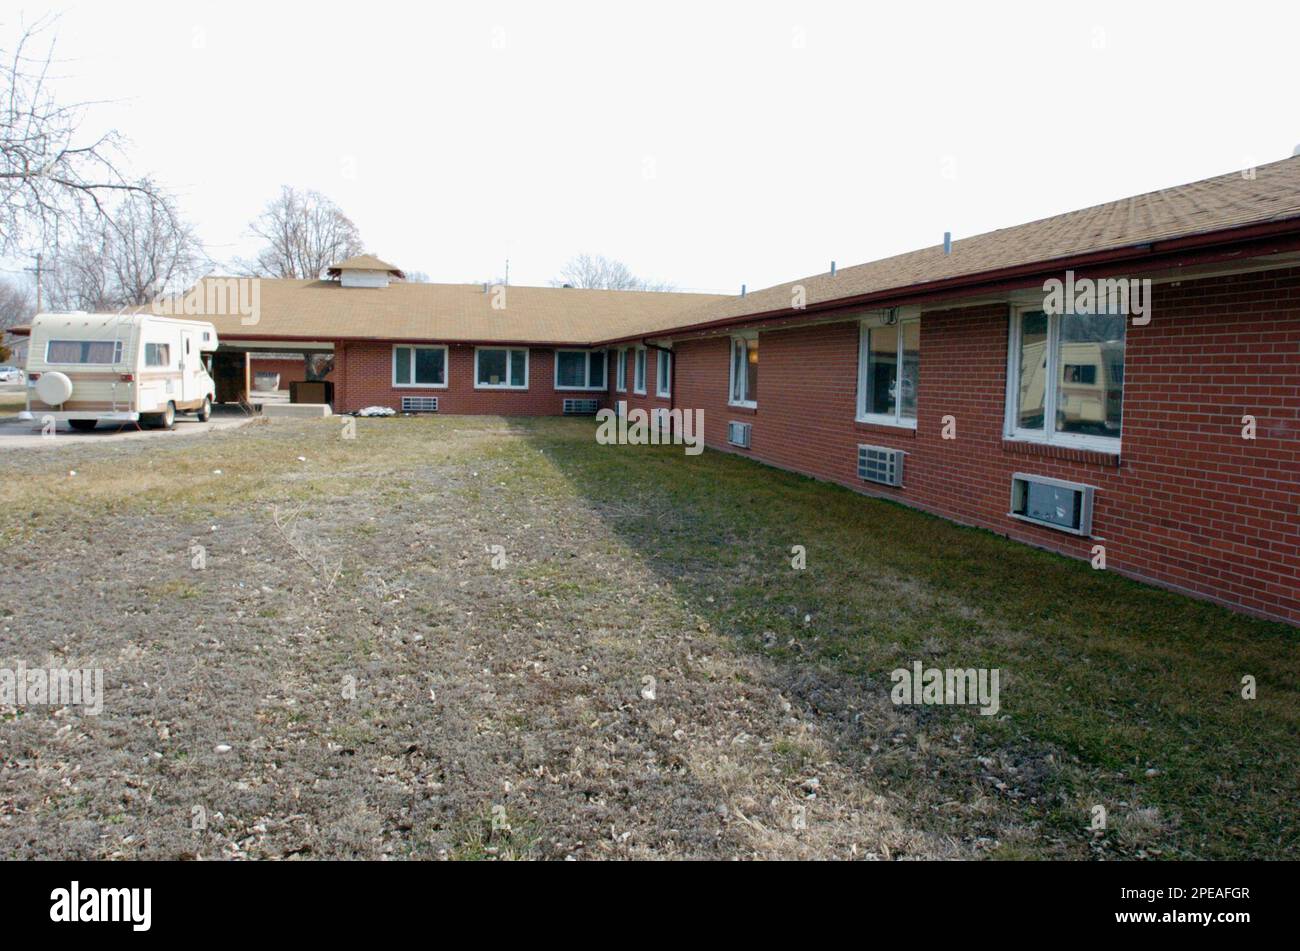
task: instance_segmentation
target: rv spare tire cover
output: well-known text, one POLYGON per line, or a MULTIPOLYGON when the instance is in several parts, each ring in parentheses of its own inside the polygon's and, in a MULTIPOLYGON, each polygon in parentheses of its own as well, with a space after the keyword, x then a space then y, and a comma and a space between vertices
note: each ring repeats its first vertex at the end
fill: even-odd
POLYGON ((60 405, 67 401, 73 390, 72 382, 66 374, 57 371, 42 373, 36 384, 36 392, 41 401, 50 406, 60 405))

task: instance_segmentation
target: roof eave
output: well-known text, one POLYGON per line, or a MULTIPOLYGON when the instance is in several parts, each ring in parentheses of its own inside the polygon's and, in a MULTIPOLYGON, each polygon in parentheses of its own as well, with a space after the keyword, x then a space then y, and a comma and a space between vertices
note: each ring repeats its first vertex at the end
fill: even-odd
POLYGON ((1270 253, 1300 249, 1300 216, 1283 220, 1180 236, 1171 239, 1037 261, 930 282, 902 286, 810 304, 796 312, 787 307, 683 325, 676 325, 599 341, 592 346, 609 346, 666 337, 705 333, 727 327, 774 321, 785 323, 798 322, 829 311, 870 306, 917 304, 1021 287, 1029 281, 1067 269, 1138 264, 1155 267, 1183 266, 1248 256, 1246 245, 1292 236, 1294 246, 1273 248, 1270 253), (1169 260, 1192 251, 1194 256, 1175 261, 1169 260))

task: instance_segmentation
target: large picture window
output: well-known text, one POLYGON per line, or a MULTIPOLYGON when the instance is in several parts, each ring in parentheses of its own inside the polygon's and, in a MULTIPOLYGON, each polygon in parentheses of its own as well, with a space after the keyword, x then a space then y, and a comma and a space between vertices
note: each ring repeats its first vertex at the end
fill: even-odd
POLYGON ((520 348, 477 348, 475 352, 475 389, 526 389, 528 385, 528 350, 520 348))
POLYGON ((393 386, 400 387, 443 388, 447 387, 447 374, 448 352, 446 346, 398 346, 393 348, 393 386))
POLYGON ((758 335, 754 334, 733 337, 731 341, 730 393, 729 400, 731 405, 756 408, 757 404, 758 370, 758 335))
POLYGON ((1121 434, 1125 352, 1126 317, 1118 314, 1049 314, 1039 309, 1019 309, 1012 314, 1009 351, 1006 432, 1007 437, 1118 452, 1121 434))
POLYGON ((605 366, 605 351, 557 350, 555 364, 555 389, 560 390, 602 390, 606 389, 605 366))
POLYGON ((920 354, 920 320, 916 317, 900 319, 896 315, 892 321, 884 319, 867 320, 862 323, 860 338, 857 417, 859 421, 916 428, 920 354))

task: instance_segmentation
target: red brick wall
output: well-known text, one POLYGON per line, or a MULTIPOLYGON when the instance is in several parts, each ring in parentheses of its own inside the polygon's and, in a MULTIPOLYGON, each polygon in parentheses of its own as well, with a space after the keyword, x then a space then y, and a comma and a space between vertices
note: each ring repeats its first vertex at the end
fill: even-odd
MULTIPOLYGON (((615 387, 617 382, 616 371, 618 350, 611 351, 610 364, 610 390, 606 405, 612 405, 620 401, 626 401, 629 411, 639 408, 648 412, 658 408, 668 409, 675 405, 671 393, 669 397, 660 397, 656 396, 657 368, 660 353, 657 349, 646 347, 646 394, 639 394, 634 391, 635 377, 635 348, 627 348, 627 363, 626 391, 618 391, 615 387)), ((675 372, 671 384, 675 391, 675 372)))
POLYGON ((337 347, 335 411, 347 412, 374 405, 390 407, 400 411, 402 396, 438 396, 439 412, 445 414, 482 414, 516 416, 561 415, 565 398, 606 399, 605 391, 557 391, 554 387, 554 353, 551 349, 531 348, 527 390, 475 390, 474 385, 474 346, 455 343, 449 346, 448 388, 396 388, 392 386, 392 345, 376 343, 346 343, 337 347))
POLYGON ((707 444, 905 503, 1075 557, 1090 557, 1093 544, 1105 544, 1108 568, 1300 624, 1300 269, 1156 286, 1150 326, 1128 328, 1123 415, 1123 452, 1118 464, 1094 454, 1057 450, 1052 453, 1003 441, 1008 308, 1001 305, 923 313, 917 432, 856 424, 857 326, 852 323, 761 333, 758 410, 728 408, 728 337, 677 342, 676 406, 705 409, 707 444), (1009 518, 1010 477, 1017 470, 1096 485, 1093 539, 1083 539, 1009 518), (856 447, 860 442, 906 450, 904 487, 893 489, 862 482, 856 476, 856 447), (749 452, 726 445, 726 424, 734 418, 754 424, 749 452), (1241 439, 1241 417, 1248 412, 1258 419, 1258 439, 1241 439), (941 439, 942 416, 956 417, 957 439, 941 439))

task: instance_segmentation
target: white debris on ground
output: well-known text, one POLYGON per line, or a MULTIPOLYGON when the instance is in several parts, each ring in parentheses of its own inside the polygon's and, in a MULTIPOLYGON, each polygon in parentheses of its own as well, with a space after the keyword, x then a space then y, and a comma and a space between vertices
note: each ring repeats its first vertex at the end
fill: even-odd
POLYGON ((397 415, 396 411, 389 407, 375 406, 369 406, 356 411, 354 415, 360 417, 385 417, 397 415))

